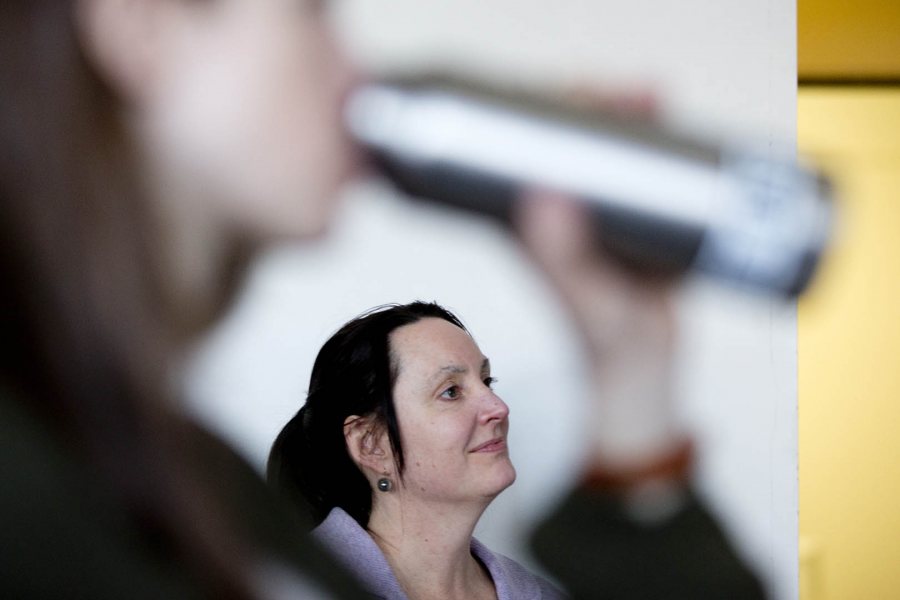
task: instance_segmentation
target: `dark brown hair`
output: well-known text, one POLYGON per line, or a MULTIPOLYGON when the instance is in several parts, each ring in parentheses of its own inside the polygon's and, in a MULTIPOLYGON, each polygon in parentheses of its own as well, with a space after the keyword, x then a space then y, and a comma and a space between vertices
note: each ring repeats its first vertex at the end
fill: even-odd
POLYGON ((179 333, 165 313, 164 282, 154 252, 155 233, 146 202, 137 183, 137 169, 118 113, 122 108, 115 94, 96 73, 82 51, 74 21, 75 3, 61 0, 4 0, 0 5, 0 322, 0 385, 23 403, 108 489, 128 511, 144 538, 160 543, 214 597, 242 597, 250 594, 238 567, 241 546, 228 523, 218 515, 215 496, 190 465, 184 423, 168 408, 173 404, 166 390, 166 362, 179 333))
POLYGON ((307 399, 303 406, 279 433, 270 451, 267 469, 268 482, 302 511, 308 511, 314 523, 323 521, 333 507, 341 507, 365 528, 370 517, 372 492, 368 482, 348 453, 344 435, 344 421, 351 415, 372 416, 386 431, 398 473, 402 478, 404 460, 400 429, 394 406, 393 393, 398 368, 390 346, 390 335, 394 330, 427 318, 442 319, 466 331, 461 321, 452 313, 436 303, 416 302, 401 305, 393 304, 374 308, 346 323, 321 348, 313 366, 307 399))

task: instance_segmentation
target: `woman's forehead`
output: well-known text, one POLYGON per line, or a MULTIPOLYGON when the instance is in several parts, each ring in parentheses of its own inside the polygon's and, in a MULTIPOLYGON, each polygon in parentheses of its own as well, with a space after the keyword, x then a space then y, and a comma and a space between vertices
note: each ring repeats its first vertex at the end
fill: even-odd
POLYGON ((485 359, 477 345, 469 334, 450 322, 437 318, 427 318, 396 329, 391 335, 391 350, 400 368, 424 368, 434 370, 466 370, 475 367, 480 368, 485 359))

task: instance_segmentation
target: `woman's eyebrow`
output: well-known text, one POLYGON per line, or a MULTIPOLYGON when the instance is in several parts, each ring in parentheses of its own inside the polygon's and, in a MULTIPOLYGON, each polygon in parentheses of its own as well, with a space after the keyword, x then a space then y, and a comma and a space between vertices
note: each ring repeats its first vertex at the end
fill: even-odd
POLYGON ((428 383, 434 382, 449 374, 464 374, 468 372, 468 368, 463 365, 450 364, 441 367, 428 378, 428 383))
MULTIPOLYGON (((436 379, 448 373, 455 374, 465 374, 469 372, 468 366, 453 364, 440 367, 430 378, 430 380, 436 379)), ((481 371, 482 373, 490 371, 490 361, 487 357, 482 360, 481 371)))
POLYGON ((468 368, 464 366, 456 365, 448 365, 441 367, 435 375, 436 377, 445 373, 462 374, 468 372, 468 368))

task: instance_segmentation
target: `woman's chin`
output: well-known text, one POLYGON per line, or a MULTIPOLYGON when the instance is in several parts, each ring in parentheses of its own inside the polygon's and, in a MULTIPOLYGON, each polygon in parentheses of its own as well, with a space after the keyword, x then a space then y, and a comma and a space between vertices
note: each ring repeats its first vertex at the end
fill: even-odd
POLYGON ((516 479, 516 473, 515 469, 511 463, 507 463, 505 469, 498 473, 495 483, 492 487, 494 491, 492 495, 494 496, 498 495, 513 484, 516 479))

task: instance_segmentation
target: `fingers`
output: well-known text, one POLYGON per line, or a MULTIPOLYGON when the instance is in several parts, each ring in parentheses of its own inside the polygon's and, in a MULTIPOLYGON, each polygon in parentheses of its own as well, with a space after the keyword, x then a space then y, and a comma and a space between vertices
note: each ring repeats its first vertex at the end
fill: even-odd
POLYGON ((588 83, 572 86, 565 95, 566 100, 579 109, 589 111, 598 111, 617 116, 621 118, 653 120, 660 116, 660 106, 657 95, 650 88, 636 88, 625 90, 620 88, 608 89, 588 83))
POLYGON ((588 268, 594 251, 593 243, 584 211, 562 195, 551 192, 532 191, 527 193, 520 204, 516 224, 523 243, 534 259, 558 285, 569 285, 573 276, 588 268))
POLYGON ((518 216, 519 233, 526 249, 556 290, 578 323, 588 323, 595 328, 608 325, 621 311, 622 296, 627 294, 623 279, 613 274, 611 262, 599 253, 593 239, 586 211, 562 195, 534 190, 524 197, 518 216))
POLYGON ((596 238, 597 234, 585 209, 562 195, 543 191, 531 191, 523 198, 517 213, 516 225, 523 244, 537 265, 549 280, 570 312, 591 353, 596 356, 608 356, 623 345, 668 343, 675 326, 671 301, 671 282, 662 283, 629 271, 599 249, 596 238))

